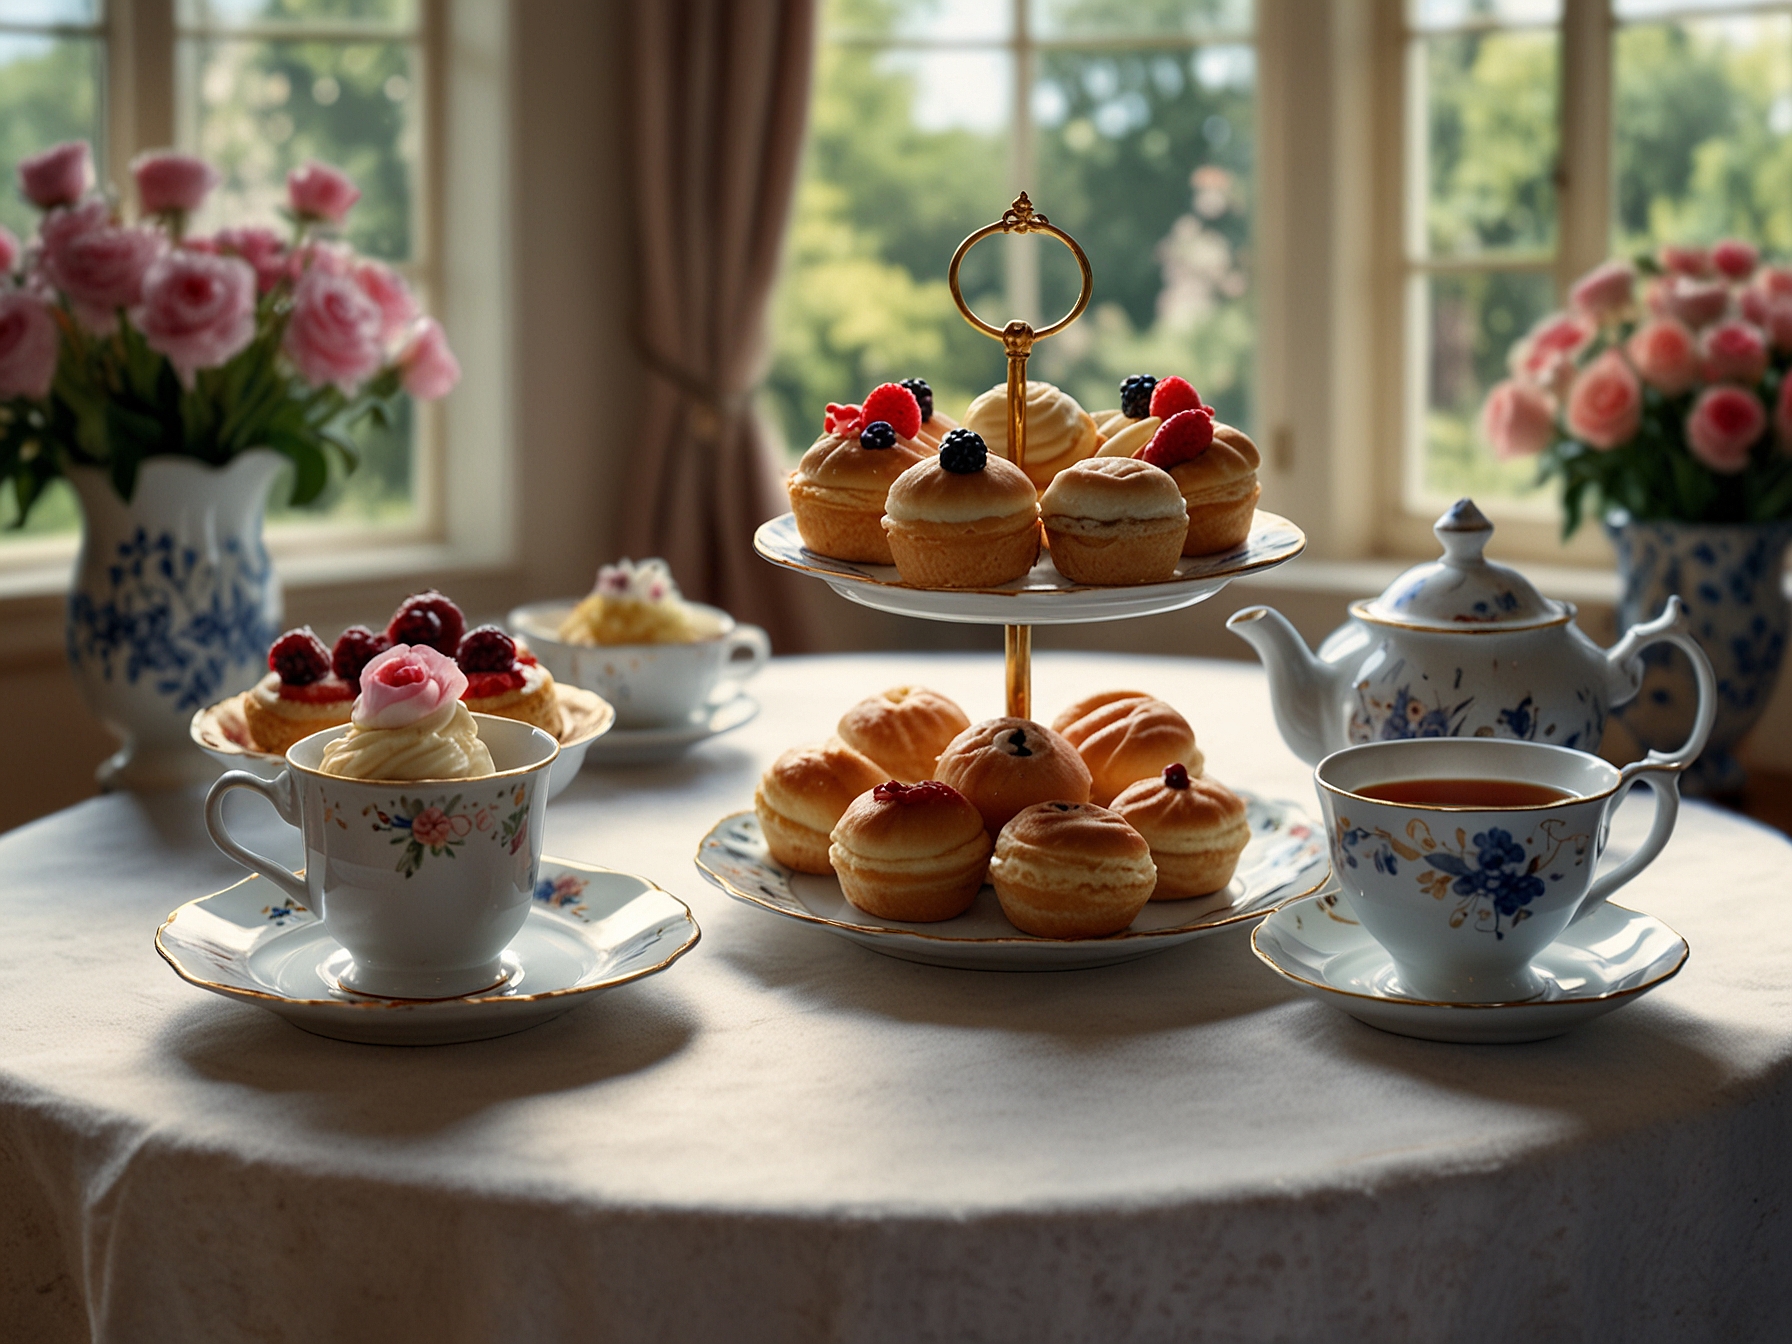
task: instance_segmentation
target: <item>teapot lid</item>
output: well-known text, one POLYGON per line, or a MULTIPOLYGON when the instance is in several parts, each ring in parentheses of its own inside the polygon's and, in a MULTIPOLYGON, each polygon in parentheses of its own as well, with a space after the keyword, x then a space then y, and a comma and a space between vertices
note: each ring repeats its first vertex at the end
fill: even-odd
POLYGON ((1460 630, 1466 627, 1506 630, 1534 628, 1569 620, 1573 612, 1566 604, 1542 597, 1528 579, 1515 569, 1487 561, 1482 554, 1495 528, 1470 499, 1465 497, 1450 507, 1432 528, 1445 552, 1440 560, 1412 567, 1397 578, 1377 599, 1352 605, 1353 615, 1372 622, 1433 630, 1460 630))

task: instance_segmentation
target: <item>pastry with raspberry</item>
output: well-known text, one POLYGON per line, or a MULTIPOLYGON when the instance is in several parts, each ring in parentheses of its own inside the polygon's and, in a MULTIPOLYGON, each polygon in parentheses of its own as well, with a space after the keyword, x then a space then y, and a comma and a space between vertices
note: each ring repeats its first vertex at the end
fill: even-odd
POLYGON ((558 738, 562 729, 561 713, 553 676, 507 633, 492 624, 469 631, 461 640, 455 657, 469 684, 461 700, 471 712, 495 715, 533 724, 558 738))
POLYGON ((913 391, 899 384, 885 384, 874 390, 861 406, 828 406, 823 435, 806 452, 788 482, 788 492, 797 527, 805 547, 816 554, 856 563, 893 564, 892 552, 882 524, 890 486, 907 468, 930 459, 933 449, 916 438, 922 423, 920 405, 913 391))
POLYGON ((273 644, 268 656, 269 673, 242 698, 244 720, 255 748, 282 755, 294 744, 313 733, 349 723, 360 670, 355 668, 355 682, 336 675, 332 653, 308 626, 284 632, 273 644))

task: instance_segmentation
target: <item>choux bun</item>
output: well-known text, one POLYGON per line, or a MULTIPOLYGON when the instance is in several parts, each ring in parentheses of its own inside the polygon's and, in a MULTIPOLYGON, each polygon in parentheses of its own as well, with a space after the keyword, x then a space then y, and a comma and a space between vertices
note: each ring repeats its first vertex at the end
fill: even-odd
POLYGON ((969 908, 981 887, 993 845, 976 808, 956 790, 935 780, 909 785, 890 780, 855 798, 834 828, 829 856, 844 895, 854 906, 878 918, 915 922, 934 922, 954 918, 969 908))
POLYGON ((1090 772, 1074 747, 1057 732, 1024 718, 1002 717, 975 724, 955 737, 938 759, 936 777, 963 793, 976 807, 992 835, 998 833, 1009 820, 1026 807, 1046 801, 1085 802, 1090 797, 1090 772))
POLYGON ((1122 791, 1114 800, 1111 808, 1145 837, 1157 868, 1157 884, 1152 900, 1175 900, 1212 894, 1226 887, 1251 836, 1244 800, 1208 776, 1194 776, 1180 764, 1172 764, 1156 777, 1139 780, 1122 791))
POLYGON ((1117 813, 1086 803, 1048 802, 1028 807, 1013 818, 999 833, 989 874, 1005 914, 1018 929, 1040 937, 1066 939, 1103 937, 1127 928, 1147 903, 1158 879, 1147 841, 1117 813))
POLYGON ((908 784, 932 778, 939 755, 954 738, 971 724, 966 713, 950 699, 925 687, 902 685, 885 690, 854 705, 841 718, 836 730, 841 740, 875 762, 891 778, 908 784))
POLYGON ((783 753, 763 775, 753 803, 771 856, 778 862, 803 873, 826 874, 832 871, 828 857, 831 831, 852 801, 888 777, 875 763, 835 738, 819 745, 794 748, 783 753))
POLYGON ((1090 770, 1092 782, 1090 800, 1106 807, 1120 791, 1137 780, 1153 776, 1175 761, 1186 765, 1191 775, 1200 775, 1204 762, 1189 722, 1169 704, 1139 691, 1117 690, 1088 696, 1065 709, 1053 721, 1053 728, 1075 747, 1090 770))

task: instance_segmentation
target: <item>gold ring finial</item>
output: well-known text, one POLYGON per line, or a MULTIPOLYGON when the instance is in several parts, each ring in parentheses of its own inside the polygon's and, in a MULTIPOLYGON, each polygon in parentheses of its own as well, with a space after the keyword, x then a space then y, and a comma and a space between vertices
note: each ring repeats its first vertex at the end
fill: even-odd
POLYGON ((978 229, 962 241, 951 259, 948 274, 949 289, 957 306, 967 321, 978 330, 1012 348, 1021 328, 1025 328, 1025 345, 1059 332, 1081 316, 1092 297, 1093 285, 1092 269, 1084 251, 1074 239, 1035 210, 1026 192, 1022 191, 998 221, 978 229), (958 274, 964 257, 977 242, 996 233, 1028 234, 1040 232, 1056 238, 1072 251, 1081 271, 1081 288, 1075 305, 1064 317, 1044 328, 1036 330, 1018 320, 1008 323, 1006 329, 996 327, 979 317, 970 307, 963 295, 958 274))

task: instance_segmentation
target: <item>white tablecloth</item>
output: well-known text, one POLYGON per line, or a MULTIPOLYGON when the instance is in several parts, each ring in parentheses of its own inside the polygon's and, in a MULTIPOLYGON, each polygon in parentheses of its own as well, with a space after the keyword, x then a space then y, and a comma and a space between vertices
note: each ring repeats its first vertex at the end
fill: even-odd
MULTIPOLYGON (((1257 963, 1238 930, 1114 968, 1037 975, 950 971, 890 960, 730 900, 697 877, 690 857, 709 824, 749 803, 756 773, 782 747, 822 737, 847 703, 886 684, 919 679, 961 699, 974 718, 1000 711, 997 659, 876 657, 776 661, 757 684, 763 717, 672 766, 585 773, 550 810, 547 851, 650 875, 695 908, 704 940, 677 966, 530 1032, 478 1044, 414 1049, 338 1044, 182 984, 152 951, 151 933, 171 907, 239 876, 202 838, 195 797, 96 799, 0 839, 0 1338, 111 1340, 1440 1340, 1792 1339, 1792 920, 1786 839, 1730 815, 1690 805, 1670 849, 1623 897, 1687 935, 1693 955, 1677 980, 1567 1038, 1526 1046, 1447 1046, 1385 1035, 1298 996, 1257 963)), ((1306 774, 1273 733, 1263 677, 1248 665, 1043 655, 1035 672, 1039 718, 1081 693, 1126 684, 1162 693, 1189 714, 1219 778, 1312 805, 1306 774)), ((281 827, 244 799, 267 844, 281 827)))

